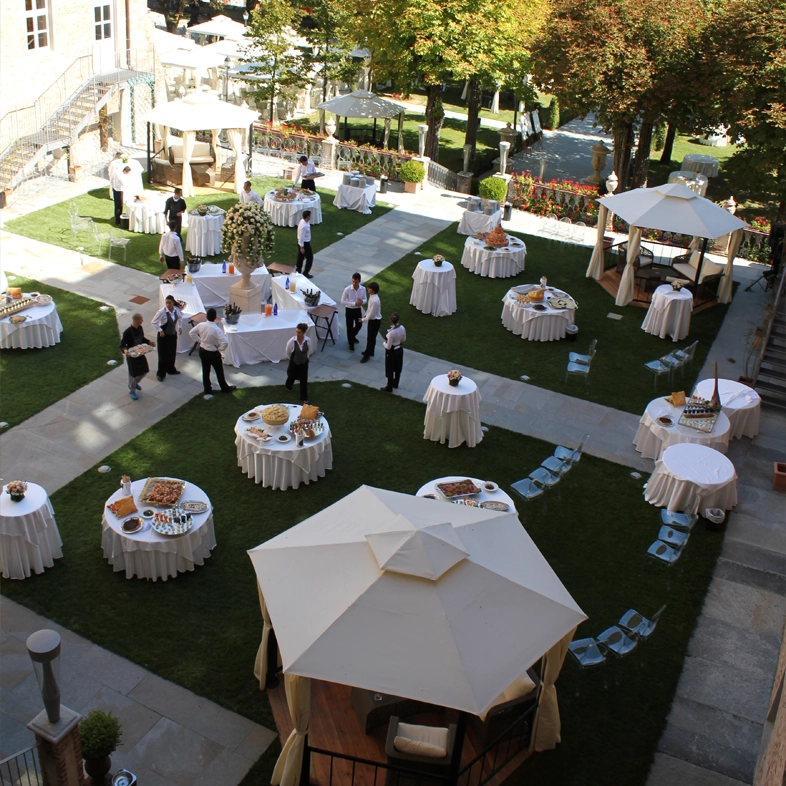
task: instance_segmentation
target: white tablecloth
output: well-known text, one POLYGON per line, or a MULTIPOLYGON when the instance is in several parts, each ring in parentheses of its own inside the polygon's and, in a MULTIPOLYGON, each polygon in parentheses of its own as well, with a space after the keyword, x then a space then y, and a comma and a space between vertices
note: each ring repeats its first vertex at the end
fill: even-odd
POLYGON ((656 288, 646 315, 641 327, 646 332, 664 339, 670 335, 676 343, 689 335, 690 321, 693 305, 693 294, 686 288, 675 291, 670 284, 665 284, 656 288))
POLYGON ((703 432, 677 423, 683 411, 683 406, 676 407, 669 405, 662 396, 650 402, 640 420, 639 427, 633 441, 634 445, 644 458, 659 459, 667 448, 675 444, 692 443, 707 445, 723 453, 727 452, 730 436, 730 422, 726 415, 721 412, 711 433, 703 432), (657 418, 664 415, 670 417, 674 425, 665 427, 657 422, 657 418))
POLYGON ((548 297, 570 297, 559 289, 548 292, 542 303, 546 309, 542 311, 531 307, 527 308, 516 300, 516 295, 527 291, 536 285, 525 285, 509 290, 503 299, 503 307, 501 317, 503 325, 509 330, 527 340, 544 341, 562 340, 565 336, 567 326, 575 323, 575 309, 555 309, 548 305, 548 297))
MULTIPOLYGON (((482 489, 480 493, 471 498, 479 502, 492 501, 507 503, 510 507, 510 512, 516 513, 516 508, 513 499, 505 492, 499 488, 492 492, 483 490, 483 484, 485 481, 475 478, 469 478, 474 484, 482 489)), ((447 477, 438 478, 425 484, 417 491, 416 496, 422 497, 431 494, 435 495, 443 502, 450 502, 442 497, 436 487, 438 483, 455 482, 467 479, 467 476, 445 476, 447 477)))
POLYGON ((55 521, 53 509, 45 490, 37 484, 29 482, 23 501, 13 503, 4 486, 0 492, 0 571, 5 579, 24 579, 35 573, 39 574, 54 564, 53 560, 62 557, 62 541, 55 521))
MULTIPOLYGON (((240 282, 241 278, 240 273, 236 270, 235 274, 222 273, 222 264, 214 263, 203 263, 198 273, 190 274, 196 287, 204 306, 218 308, 229 302, 230 298, 229 290, 232 285, 240 282)), ((263 265, 252 272, 251 283, 262 286, 261 297, 264 304, 270 297, 271 286, 270 281, 271 277, 267 270, 266 266, 263 265)))
MULTIPOLYGON (((320 291, 320 299, 318 305, 336 306, 336 301, 319 288, 313 281, 300 274, 295 273, 289 276, 290 284, 294 280, 296 288, 295 293, 285 288, 287 276, 278 276, 272 279, 271 288, 273 304, 278 306, 279 311, 286 310, 307 311, 315 306, 306 305, 303 291, 320 291)), ((339 319, 334 316, 332 323, 332 333, 335 339, 339 334, 339 319)), ((325 329, 321 327, 317 332, 318 338, 324 338, 325 329)))
POLYGON ((491 215, 487 215, 481 212, 465 210, 462 215, 457 232, 463 235, 475 235, 482 232, 490 232, 502 221, 503 210, 500 208, 491 215))
POLYGON ((310 197, 299 195, 293 202, 275 201, 275 190, 271 190, 265 195, 263 208, 266 212, 270 214, 273 224, 279 226, 296 227, 302 216, 303 210, 312 210, 310 223, 314 225, 322 222, 321 199, 317 193, 310 197))
POLYGON ((47 304, 34 306, 0 319, 0 348, 5 349, 17 348, 21 349, 42 348, 54 345, 60 342, 60 334, 63 329, 54 301, 47 304), (28 317, 25 322, 16 324, 10 322, 11 317, 16 315, 28 317))
POLYGON ((669 174, 668 183, 677 183, 685 186, 701 196, 705 196, 708 184, 708 178, 703 174, 689 170, 677 170, 669 174))
POLYGON ((201 216, 191 211, 188 219, 189 225, 186 242, 186 250, 192 254, 199 257, 213 256, 221 253, 222 229, 225 218, 225 211, 221 210, 220 214, 201 216))
POLYGON ((424 427, 424 439, 443 443, 447 440, 450 448, 459 447, 463 442, 472 448, 484 439, 480 420, 480 405, 481 397, 474 381, 466 377, 462 378, 457 386, 450 386, 446 372, 433 378, 422 400, 427 403, 424 427))
POLYGON ((715 157, 703 154, 689 154, 684 157, 681 166, 681 170, 686 170, 700 173, 709 178, 717 176, 719 169, 719 161, 715 157))
POLYGON ((523 242, 511 237, 511 244, 504 250, 487 250, 485 241, 469 236, 466 241, 461 261, 462 266, 481 277, 498 278, 513 277, 525 269, 526 246, 523 242))
POLYGON ((315 327, 306 311, 282 310, 275 316, 265 317, 264 314, 248 315, 242 314, 237 325, 222 324, 229 344, 223 355, 223 364, 237 367, 269 361, 275 363, 286 359, 286 344, 295 334, 296 324, 303 322, 308 325, 307 335, 311 338, 311 355, 316 350, 318 341, 315 327))
POLYGON ((372 209, 376 204, 376 183, 360 187, 351 186, 342 184, 338 186, 338 190, 333 203, 338 209, 346 208, 358 211, 364 214, 370 214, 372 209))
MULTIPOLYGON (((128 205, 126 211, 129 217, 129 230, 133 232, 152 234, 162 234, 169 230, 164 210, 168 196, 158 194, 154 192, 146 192, 146 198, 140 202, 134 202, 128 205)), ((183 230, 188 227, 188 213, 186 210, 181 217, 183 230)))
POLYGON ((700 498, 700 511, 715 507, 725 510, 731 509, 737 502, 736 472, 730 460, 717 451, 707 446, 694 444, 680 444, 669 447, 657 463, 654 471, 646 485, 645 498, 650 504, 676 511, 684 510, 698 491, 700 498))
POLYGON ((190 326, 188 320, 196 314, 205 312, 206 310, 195 284, 189 284, 181 281, 175 284, 159 284, 159 308, 164 308, 166 297, 171 294, 175 297, 178 302, 184 302, 185 306, 181 309, 182 313, 182 332, 178 337, 177 353, 189 352, 195 343, 189 336, 190 326))
MULTIPOLYGON (((252 423, 248 423, 239 418, 235 427, 238 464, 244 473, 265 487, 282 490, 290 488, 297 489, 301 483, 306 484, 316 481, 332 468, 332 452, 331 435, 327 421, 323 418, 323 431, 315 437, 305 440, 303 447, 297 447, 295 438, 290 433, 288 423, 278 426, 269 426, 260 419, 252 423), (274 435, 272 440, 263 443, 249 435, 247 429, 252 426, 257 426, 274 435), (291 439, 282 445, 276 438, 282 434, 291 435, 291 439)), ((298 417, 302 405, 286 405, 290 412, 290 421, 298 417)), ((268 405, 264 404, 253 408, 260 413, 268 405)))
MULTIPOLYGON (((193 571, 196 564, 201 566, 216 544, 213 520, 213 513, 209 498, 197 485, 187 482, 181 501, 201 501, 207 503, 209 507, 205 513, 193 514, 193 525, 186 534, 178 536, 164 536, 153 530, 149 520, 145 522, 142 530, 134 534, 124 534, 121 529, 124 518, 119 519, 105 506, 102 521, 102 547, 104 556, 117 572, 124 571, 127 579, 134 577, 164 581, 180 572, 193 571)), ((132 493, 140 513, 144 509, 150 508, 160 512, 167 512, 172 509, 144 504, 138 500, 147 478, 132 482, 132 493)), ((107 501, 106 506, 119 499, 124 492, 119 488, 107 501)))
POLYGON ((416 307, 419 311, 436 316, 448 316, 457 310, 455 285, 456 275, 453 265, 446 261, 438 268, 432 259, 424 259, 419 262, 412 276, 414 282, 411 293, 410 304, 416 307))
MULTIPOLYGON (((719 379, 718 383, 722 412, 730 420, 730 438, 738 438, 745 436, 752 438, 758 434, 761 408, 761 399, 758 393, 751 388, 738 382, 726 379, 719 379)), ((714 392, 715 379, 705 379, 697 384, 693 394, 709 400, 714 392)))

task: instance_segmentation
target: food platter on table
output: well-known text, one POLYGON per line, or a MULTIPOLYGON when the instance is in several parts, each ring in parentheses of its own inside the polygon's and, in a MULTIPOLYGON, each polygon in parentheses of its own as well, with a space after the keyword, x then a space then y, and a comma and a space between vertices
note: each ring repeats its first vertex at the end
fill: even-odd
POLYGON ((139 497, 139 501, 143 504, 153 505, 165 507, 171 507, 177 504, 185 489, 186 481, 164 478, 149 478, 146 482, 139 497))
POLYGON ((480 507, 480 503, 476 500, 471 498, 463 498, 459 499, 454 499, 450 501, 454 504, 475 507, 480 507))
POLYGON ((180 508, 187 513, 195 514, 204 513, 208 511, 209 505, 203 501, 197 500, 188 500, 180 503, 180 508))
POLYGON ((190 514, 179 517, 180 521, 175 521, 171 514, 157 513, 154 517, 151 525, 153 530, 162 535, 169 536, 178 536, 186 533, 193 527, 193 520, 190 514))
POLYGON ((256 427, 250 427, 245 432, 254 438, 259 440, 265 442, 271 439, 272 435, 263 429, 256 427))
POLYGON ((532 309, 539 311, 546 311, 547 307, 544 305, 540 303, 536 303, 532 305, 532 309))
POLYGON ((471 496, 480 493, 481 489, 477 487, 473 481, 469 478, 458 481, 454 481, 439 483, 436 484, 435 489, 444 497, 450 500, 462 497, 471 496))
POLYGON ((152 519, 157 511, 149 508, 145 508, 141 513, 142 518, 148 520, 152 519))
POLYGON ((482 485, 483 490, 488 493, 493 493, 499 490, 499 486, 495 483, 491 481, 484 481, 482 485))
POLYGON ((121 527, 123 534, 133 534, 140 531, 144 524, 142 518, 135 516, 124 520, 121 527))
POLYGON ((280 443, 286 443, 290 441, 291 441, 291 439, 290 435, 286 434, 281 434, 275 439, 280 443))
POLYGON ((38 305, 45 305, 50 303, 54 300, 50 295, 46 294, 36 294, 35 299, 38 305))
POLYGON ((424 499, 439 500, 439 498, 437 495, 428 493, 430 494, 426 494, 422 495, 424 499))
POLYGON ((491 500, 487 501, 484 501, 479 504, 481 508, 495 511, 506 512, 510 510, 510 506, 506 503, 500 501, 491 500))
POLYGON ((661 425, 667 427, 672 426, 674 423, 673 419, 667 415, 662 415, 657 417, 657 422, 661 425))
POLYGON ((19 324, 23 323, 27 321, 28 317, 24 315, 12 315, 9 319, 10 324, 19 324))
POLYGON ((253 411, 248 412, 241 416, 241 419, 247 422, 252 422, 259 419, 261 417, 259 412, 255 410, 251 410, 253 411))
POLYGON ((289 408, 285 405, 279 404, 276 404, 265 407, 262 411, 261 415, 264 422, 269 425, 274 426, 279 426, 288 422, 290 417, 289 408))

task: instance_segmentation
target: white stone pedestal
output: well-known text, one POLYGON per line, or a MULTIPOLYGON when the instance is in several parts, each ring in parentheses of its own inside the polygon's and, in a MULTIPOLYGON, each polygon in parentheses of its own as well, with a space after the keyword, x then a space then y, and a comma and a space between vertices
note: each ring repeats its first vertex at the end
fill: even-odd
POLYGON ((262 306, 261 294, 262 286, 257 284, 252 285, 250 289, 246 289, 242 287, 242 282, 238 282, 230 287, 230 302, 239 306, 244 314, 257 314, 261 312, 262 306))

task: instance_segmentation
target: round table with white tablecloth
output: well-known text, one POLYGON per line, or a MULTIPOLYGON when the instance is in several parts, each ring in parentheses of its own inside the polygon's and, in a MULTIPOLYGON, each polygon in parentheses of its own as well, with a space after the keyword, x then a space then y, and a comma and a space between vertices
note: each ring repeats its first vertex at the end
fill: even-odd
POLYGON ((737 504, 736 472, 732 462, 718 451, 704 445, 692 444, 677 444, 670 447, 663 453, 645 487, 645 500, 651 504, 676 511, 685 510, 698 492, 700 499, 700 511, 710 508, 730 509, 737 504))
POLYGON ((717 177, 719 169, 719 162, 717 158, 704 154, 688 154, 683 159, 680 169, 689 171, 698 172, 709 178, 717 177))
POLYGON ((678 170, 670 173, 668 179, 668 183, 677 183, 685 186, 701 196, 705 196, 708 183, 708 178, 702 173, 689 170, 678 170))
POLYGON ((671 284, 665 284, 656 288, 653 294, 651 302, 641 328, 646 332, 664 339, 670 335, 675 343, 689 336, 690 322, 693 305, 693 294, 685 287, 675 291, 671 284))
POLYGON ((219 208, 215 208, 216 212, 211 212, 206 215, 202 216, 195 210, 189 211, 189 226, 186 241, 186 250, 192 254, 199 257, 213 256, 221 253, 222 235, 222 230, 225 218, 225 211, 219 208))
MULTIPOLYGON (((761 408, 761 398, 756 391, 744 384, 729 379, 718 379, 718 386, 722 412, 730 420, 730 438, 739 438, 745 436, 752 438, 758 434, 761 408)), ((715 380, 711 378, 703 380, 696 385, 694 394, 709 401, 714 393, 715 380)))
MULTIPOLYGON (((218 308, 230 302, 230 287, 241 281, 241 275, 237 267, 234 273, 223 272, 223 265, 218 263, 202 263, 199 271, 190 274, 204 306, 218 308)), ((251 275, 251 284, 262 286, 261 295, 262 303, 266 303, 270 296, 270 276, 265 265, 262 265, 258 268, 254 269, 251 275)))
POLYGON ((487 214, 483 212, 468 210, 464 210, 457 231, 458 234, 467 235, 475 235, 493 231, 502 220, 503 212, 502 207, 491 214, 487 214))
MULTIPOLYGON (((235 427, 238 464, 244 473, 264 487, 282 490, 291 488, 296 489, 301 485, 316 481, 332 468, 332 446, 329 425, 324 417, 320 418, 323 430, 315 436, 304 440, 302 447, 297 445, 297 441, 290 431, 289 423, 299 417, 301 405, 284 405, 289 411, 289 421, 279 426, 268 425, 260 418, 250 422, 239 417, 235 427), (248 431, 250 427, 262 429, 272 436, 263 442, 248 431), (278 441, 281 436, 289 436, 288 441, 278 441)), ((260 413, 267 405, 260 405, 249 411, 260 413)))
POLYGON ((277 363, 287 359, 286 348, 287 343, 295 334, 295 328, 300 322, 309 325, 306 334, 311 340, 311 355, 315 352, 318 345, 317 331, 307 311, 287 310, 280 310, 277 315, 251 314, 242 314, 237 324, 231 325, 224 323, 222 326, 229 344, 222 354, 224 364, 237 367, 265 362, 277 363))
POLYGON ((423 497, 434 495, 439 501, 446 502, 450 502, 451 500, 446 499, 437 488, 438 484, 456 482, 468 479, 472 481, 477 487, 481 489, 480 493, 472 495, 472 499, 482 504, 484 502, 495 502, 507 504, 512 512, 516 512, 515 504, 512 498, 505 492, 500 489, 497 484, 492 484, 497 486, 496 490, 489 490, 484 487, 485 481, 475 478, 471 478, 467 476, 445 476, 447 477, 438 478, 425 484, 416 492, 416 496, 423 497))
POLYGON ((174 296, 182 312, 182 321, 181 332, 178 336, 177 353, 189 352, 195 344, 189 335, 190 326, 188 320, 196 314, 205 313, 205 308, 195 284, 181 281, 174 284, 159 284, 159 308, 164 308, 167 295, 174 296))
POLYGON ((343 184, 338 186, 337 192, 333 202, 334 206, 340 209, 349 209, 366 214, 370 214, 372 208, 376 206, 376 182, 360 186, 355 186, 343 184))
POLYGON ((455 285, 456 275, 453 265, 444 260, 438 267, 432 259, 423 259, 418 263, 412 276, 413 284, 410 301, 410 305, 415 306, 419 311, 436 316, 449 316, 457 310, 455 285))
POLYGON ((288 201, 276 199, 276 191, 274 188, 265 195, 263 206, 265 211, 270 214, 273 224, 277 226, 296 227, 302 217, 303 210, 311 210, 310 224, 314 225, 322 222, 321 199, 320 194, 306 195, 299 192, 294 200, 288 201))
POLYGON ((461 260, 461 264, 471 272, 482 277, 497 278, 505 278, 514 276, 525 270, 526 245, 520 239, 509 236, 509 245, 502 248, 493 249, 486 246, 485 241, 474 237, 467 238, 461 260))
MULTIPOLYGON (((168 195, 146 191, 143 199, 134 201, 125 208, 129 218, 129 230, 133 232, 151 234, 164 234, 168 229, 167 217, 164 212, 168 195)), ((181 217, 183 230, 188 227, 188 213, 184 212, 181 217)))
POLYGON ((678 423, 685 406, 672 406, 661 396, 649 402, 641 419, 633 443, 637 450, 644 458, 659 459, 667 448, 673 445, 683 443, 694 443, 708 446, 723 453, 727 452, 731 429, 729 419, 723 412, 719 413, 712 432, 704 432, 678 423), (672 425, 663 425, 657 420, 661 417, 671 419, 672 425))
POLYGON ((502 323, 507 329, 526 340, 541 341, 555 341, 565 338, 567 327, 574 324, 576 303, 568 294, 554 288, 548 288, 542 302, 534 303, 517 301, 517 295, 524 295, 532 289, 538 289, 537 285, 523 285, 509 290, 503 299, 503 307, 501 317, 502 323), (550 298, 554 304, 549 303, 550 298), (542 306, 542 309, 534 306, 542 306))
MULTIPOLYGON (((149 520, 145 520, 143 528, 138 532, 129 534, 122 531, 122 522, 130 516, 116 517, 107 506, 120 499, 124 492, 120 488, 107 500, 102 521, 103 534, 101 543, 104 556, 117 572, 125 571, 127 580, 134 577, 165 581, 181 572, 192 571, 196 565, 202 565, 216 545, 212 508, 209 498, 202 489, 187 481, 179 502, 192 501, 205 503, 208 507, 206 512, 192 514, 193 524, 186 534, 170 536, 160 534, 153 529, 149 520)), ((143 510, 151 509, 158 513, 170 512, 171 508, 143 503, 138 499, 146 483, 146 478, 132 482, 132 494, 139 512, 130 515, 139 516, 143 510)))
POLYGON ((49 347, 60 342, 60 335, 63 329, 54 301, 33 306, 0 319, 0 349, 24 349, 49 347), (11 317, 24 316, 26 321, 18 323, 11 323, 11 317))
POLYGON ((481 397, 475 382, 467 377, 462 377, 457 386, 450 386, 447 374, 441 374, 433 378, 422 400, 427 403, 424 425, 424 439, 439 442, 443 444, 447 441, 450 448, 455 448, 466 442, 468 447, 475 447, 483 438, 480 419, 480 405, 481 397))
POLYGON ((35 483, 28 482, 24 498, 18 502, 12 501, 4 485, 0 494, 0 571, 5 579, 24 579, 35 573, 42 574, 45 568, 53 566, 54 560, 62 557, 62 541, 55 521, 53 508, 44 489, 35 483))

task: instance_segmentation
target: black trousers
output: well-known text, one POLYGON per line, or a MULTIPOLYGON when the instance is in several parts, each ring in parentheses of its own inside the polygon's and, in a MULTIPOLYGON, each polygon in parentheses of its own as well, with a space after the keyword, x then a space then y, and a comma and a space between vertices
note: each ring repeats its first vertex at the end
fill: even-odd
POLYGON ((112 193, 114 204, 114 211, 115 223, 118 227, 121 222, 120 218, 124 210, 123 197, 123 192, 112 189, 112 193))
POLYGON ((403 366, 403 346, 396 349, 385 349, 385 372, 387 379, 387 388, 398 388, 403 366))
POLYGON ((304 242, 303 247, 304 251, 301 252, 299 245, 298 250, 296 265, 297 272, 306 274, 310 272, 313 262, 313 253, 310 242, 304 242), (305 268, 302 267, 305 259, 305 268))
POLYGON ((305 189, 309 189, 316 192, 315 180, 312 178, 306 178, 308 179, 303 179, 301 183, 301 187, 305 189))
POLYGON ((374 320, 370 320, 366 322, 367 330, 367 339, 366 348, 362 355, 365 357, 373 357, 376 343, 376 339, 379 332, 381 320, 374 320))
POLYGON ((350 308, 345 308, 346 326, 346 330, 349 344, 352 348, 357 342, 357 336, 362 327, 362 322, 360 322, 362 315, 362 308, 350 308))
POLYGON ((178 256, 169 256, 165 255, 166 264, 168 269, 181 270, 181 262, 178 256))
POLYGON ((287 370, 286 388, 291 391, 295 380, 299 380, 300 397, 302 401, 308 401, 308 362, 298 365, 290 359, 287 370))
POLYGON ((206 350, 200 347, 199 351, 199 355, 202 367, 202 376, 204 393, 208 394, 212 392, 212 387, 210 377, 211 368, 215 370, 217 379, 219 386, 222 391, 227 390, 229 386, 225 378, 221 355, 220 351, 212 351, 206 350))
POLYGON ((158 358, 158 365, 157 376, 162 378, 175 369, 175 362, 177 350, 178 337, 176 333, 173 335, 158 336, 157 346, 158 358))

